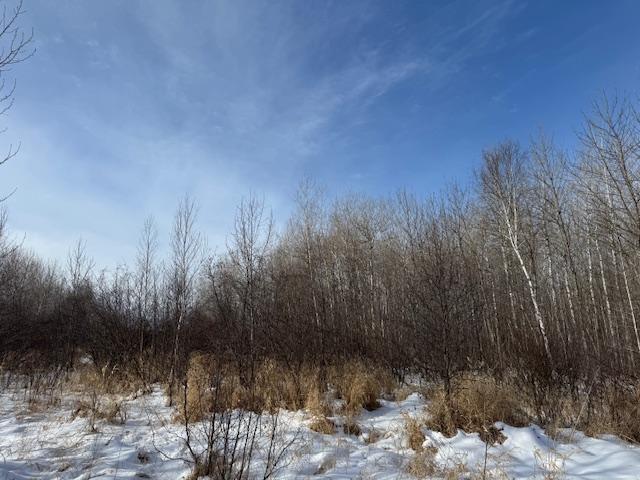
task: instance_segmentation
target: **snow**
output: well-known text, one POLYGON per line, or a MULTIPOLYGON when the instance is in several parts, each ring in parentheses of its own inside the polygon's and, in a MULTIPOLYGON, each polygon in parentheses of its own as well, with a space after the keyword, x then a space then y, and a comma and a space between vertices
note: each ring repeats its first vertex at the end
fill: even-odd
MULTIPOLYGON (((174 410, 166 406, 166 400, 159 387, 152 394, 122 398, 127 414, 124 424, 114 424, 100 419, 94 432, 88 419, 74 415, 77 398, 69 394, 57 406, 29 409, 19 392, 0 392, 0 479, 86 479, 96 477, 173 479, 186 478, 192 469, 185 446, 183 427, 170 421, 174 410)), ((415 416, 423 415, 425 402, 417 393, 400 402, 381 400, 381 407, 373 412, 364 412, 356 419, 362 431, 359 437, 341 433, 341 417, 332 417, 338 426, 338 433, 325 435, 309 430, 311 417, 304 412, 282 412, 279 420, 284 427, 283 440, 295 440, 276 478, 387 479, 410 478, 406 466, 416 453, 409 449, 404 429, 404 415, 415 416), (375 430, 378 439, 370 444, 366 439, 375 430)), ((569 478, 593 479, 640 478, 640 448, 612 436, 590 438, 579 432, 561 430, 554 441, 538 426, 518 428, 498 423, 506 438, 503 444, 486 448, 487 471, 497 478, 548 478, 553 475, 569 478)), ((424 428, 425 438, 424 447, 436 447, 435 460, 442 467, 464 465, 465 472, 482 472, 485 460, 485 445, 476 434, 459 433, 451 439, 424 428)), ((255 457, 259 463, 261 455, 259 450, 255 457)))

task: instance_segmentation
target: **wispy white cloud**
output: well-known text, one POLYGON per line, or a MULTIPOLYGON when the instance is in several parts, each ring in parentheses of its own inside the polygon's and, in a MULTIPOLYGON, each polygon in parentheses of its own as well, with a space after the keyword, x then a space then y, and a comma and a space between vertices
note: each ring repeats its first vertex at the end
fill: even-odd
POLYGON ((26 234, 26 242, 50 257, 62 258, 75 239, 83 237, 100 264, 117 263, 132 256, 137 233, 144 217, 152 214, 165 232, 170 226, 173 209, 184 192, 193 195, 201 205, 200 214, 212 244, 222 246, 240 196, 252 191, 262 194, 276 212, 287 213, 293 188, 310 163, 318 161, 367 119, 370 108, 404 83, 417 80, 426 88, 438 88, 489 42, 511 6, 509 2, 492 7, 456 27, 440 26, 442 12, 435 12, 425 26, 434 29, 433 39, 417 46, 364 33, 384 21, 383 5, 360 2, 316 4, 228 1, 204 3, 154 2, 107 4, 65 3, 55 5, 34 1, 28 10, 39 39, 39 55, 20 72, 19 104, 11 117, 11 132, 25 143, 20 157, 3 172, 3 185, 19 186, 9 205, 15 230, 26 234))

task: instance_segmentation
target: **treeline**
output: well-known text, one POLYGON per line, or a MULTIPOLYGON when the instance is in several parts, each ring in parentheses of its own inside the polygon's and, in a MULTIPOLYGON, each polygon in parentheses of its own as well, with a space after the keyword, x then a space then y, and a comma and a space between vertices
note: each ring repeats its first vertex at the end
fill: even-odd
POLYGON ((258 362, 268 358, 296 373, 309 364, 320 368, 356 358, 390 369, 400 379, 411 373, 448 383, 460 372, 481 371, 517 377, 526 382, 573 386, 638 378, 640 354, 640 115, 634 102, 601 100, 581 128, 578 151, 565 153, 542 135, 526 147, 507 141, 485 151, 472 186, 454 187, 426 198, 403 192, 387 199, 352 195, 330 202, 308 181, 298 189, 295 212, 282 232, 275 233, 269 212, 256 197, 240 203, 226 253, 211 257, 198 230, 196 205, 186 198, 178 207, 170 239, 171 257, 158 259, 158 237, 152 222, 145 223, 134 267, 121 267, 107 274, 96 272, 81 243, 72 251, 66 269, 57 269, 4 239, 0 261, 0 353, 5 367, 17 370, 52 369, 69 370, 80 361, 131 371, 146 382, 181 382, 191 353, 198 351, 218 355, 250 379, 258 362))

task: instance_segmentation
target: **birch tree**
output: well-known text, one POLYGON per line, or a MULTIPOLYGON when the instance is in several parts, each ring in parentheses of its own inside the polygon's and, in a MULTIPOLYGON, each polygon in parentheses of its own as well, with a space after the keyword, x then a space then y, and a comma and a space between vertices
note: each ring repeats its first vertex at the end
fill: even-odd
MULTIPOLYGON (((525 254, 526 235, 531 233, 531 225, 527 233, 527 197, 529 188, 526 169, 526 155, 516 143, 506 142, 491 150, 484 152, 484 163, 480 173, 481 191, 485 200, 486 208, 496 222, 497 230, 506 241, 515 257, 526 282, 535 318, 544 347, 545 353, 549 362, 553 367, 553 360, 547 334, 547 328, 539 304, 536 280, 532 275, 532 266, 526 261, 525 254)), ((529 248, 533 244, 529 239, 529 248)))

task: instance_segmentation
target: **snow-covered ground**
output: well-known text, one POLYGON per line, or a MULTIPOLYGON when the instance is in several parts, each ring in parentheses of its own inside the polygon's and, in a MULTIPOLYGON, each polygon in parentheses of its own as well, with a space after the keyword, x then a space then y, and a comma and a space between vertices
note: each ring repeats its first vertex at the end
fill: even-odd
MULTIPOLYGON (((180 425, 171 422, 172 412, 159 388, 151 394, 125 400, 126 420, 123 424, 114 424, 101 420, 92 433, 88 419, 73 415, 75 402, 69 398, 56 407, 36 411, 27 408, 18 394, 0 393, 0 479, 86 479, 95 477, 172 479, 185 478, 191 471, 180 425)), ((277 478, 390 479, 409 478, 408 465, 415 454, 409 447, 404 428, 405 415, 416 416, 423 414, 424 401, 417 393, 400 402, 381 401, 381 409, 365 413, 356 418, 363 434, 357 437, 339 432, 332 435, 324 435, 309 430, 310 416, 302 412, 285 412, 280 416, 287 436, 297 439, 288 452, 283 469, 277 473, 277 478), (378 438, 372 442, 367 440, 373 430, 378 438)), ((487 478, 533 478, 640 479, 640 448, 613 437, 589 438, 579 432, 561 431, 553 441, 539 427, 515 428, 499 424, 506 438, 503 444, 490 447, 487 452, 487 478)), ((425 429, 425 447, 436 447, 435 462, 443 468, 458 471, 459 478, 481 478, 485 457, 485 445, 476 434, 459 433, 451 439, 425 429)))

